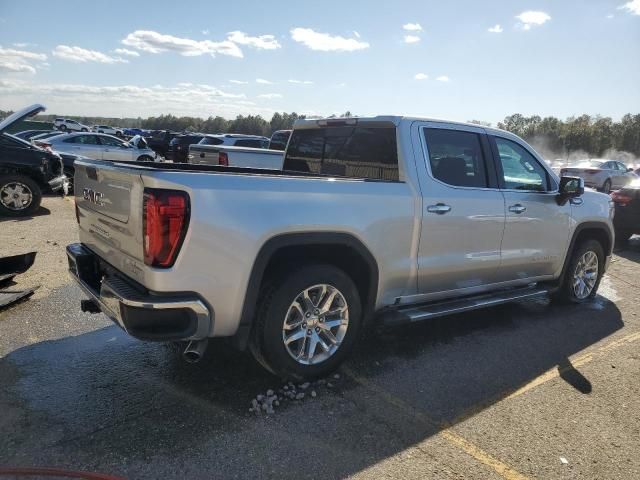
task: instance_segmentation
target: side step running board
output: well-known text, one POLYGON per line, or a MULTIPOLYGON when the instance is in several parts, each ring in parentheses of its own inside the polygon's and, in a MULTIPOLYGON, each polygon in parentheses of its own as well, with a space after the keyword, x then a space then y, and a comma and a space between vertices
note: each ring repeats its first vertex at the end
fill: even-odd
POLYGON ((515 301, 543 297, 547 295, 550 289, 536 286, 503 291, 492 294, 486 294, 470 297, 427 304, 406 306, 387 312, 382 316, 383 325, 392 326, 421 321, 443 316, 494 306, 515 301))

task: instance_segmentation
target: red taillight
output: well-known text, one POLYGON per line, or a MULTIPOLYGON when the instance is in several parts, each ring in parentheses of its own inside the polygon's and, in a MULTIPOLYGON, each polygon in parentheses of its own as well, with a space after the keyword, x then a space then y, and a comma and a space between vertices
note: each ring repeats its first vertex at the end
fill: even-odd
POLYGON ((229 165, 227 153, 223 152, 219 152, 218 157, 218 161, 219 165, 223 166, 227 166, 229 165))
POLYGON ((187 230, 189 219, 189 198, 186 192, 161 189, 146 189, 144 193, 144 263, 154 267, 166 268, 171 267, 174 263, 187 230))
POLYGON ((622 206, 627 206, 633 199, 633 197, 626 193, 619 191, 615 191, 610 194, 612 200, 617 204, 621 205, 622 206))

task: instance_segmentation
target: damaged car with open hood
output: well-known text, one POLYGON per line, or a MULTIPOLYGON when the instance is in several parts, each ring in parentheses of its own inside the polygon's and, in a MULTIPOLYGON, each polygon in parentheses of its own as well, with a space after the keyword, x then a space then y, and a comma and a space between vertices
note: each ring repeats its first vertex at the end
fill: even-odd
POLYGON ((8 127, 15 123, 44 111, 45 107, 39 104, 35 104, 14 113, 0 122, 0 216, 18 217, 31 215, 39 208, 43 193, 60 192, 64 194, 68 192, 69 182, 63 171, 63 163, 60 155, 48 149, 42 148, 12 135, 7 132, 8 127))

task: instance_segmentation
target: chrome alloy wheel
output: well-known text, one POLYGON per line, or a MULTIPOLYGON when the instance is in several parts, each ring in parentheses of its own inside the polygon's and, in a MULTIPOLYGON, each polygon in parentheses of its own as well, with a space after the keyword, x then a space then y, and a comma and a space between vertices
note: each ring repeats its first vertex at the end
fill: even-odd
POLYGON ((344 296, 337 288, 327 284, 319 284, 307 288, 298 294, 291 304, 287 312, 283 323, 282 338, 288 354, 297 362, 304 365, 311 365, 320 363, 326 360, 337 352, 347 332, 349 321, 348 305, 344 296))
POLYGON ((598 276, 598 258, 595 252, 589 250, 582 255, 576 266, 573 276, 573 290, 576 297, 581 300, 587 298, 592 292, 595 286, 598 276))
POLYGON ((33 200, 31 189, 25 184, 18 182, 11 182, 2 186, 0 193, 0 203, 9 210, 17 211, 26 209, 30 206, 33 200))

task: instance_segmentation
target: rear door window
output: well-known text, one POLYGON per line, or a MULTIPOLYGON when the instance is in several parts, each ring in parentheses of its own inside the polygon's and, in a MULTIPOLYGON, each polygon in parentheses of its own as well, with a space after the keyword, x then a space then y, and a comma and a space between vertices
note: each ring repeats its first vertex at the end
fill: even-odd
POLYGON ((488 188, 489 185, 485 160, 479 133, 445 129, 424 128, 424 134, 427 145, 431 170, 433 177, 448 185, 465 187, 488 188))
POLYGON ((333 127, 293 130, 284 162, 284 170, 298 171, 323 174, 342 177, 394 181, 399 181, 398 159, 395 127, 347 127, 333 127))

